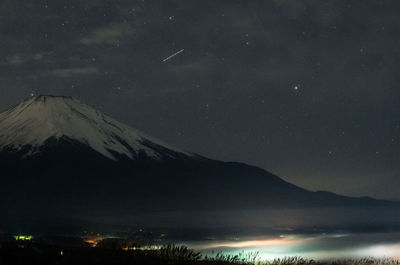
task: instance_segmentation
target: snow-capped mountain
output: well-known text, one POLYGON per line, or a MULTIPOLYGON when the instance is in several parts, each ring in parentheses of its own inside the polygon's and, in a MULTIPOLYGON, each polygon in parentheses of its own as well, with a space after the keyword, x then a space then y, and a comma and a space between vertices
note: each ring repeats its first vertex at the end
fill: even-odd
POLYGON ((25 156, 33 155, 39 152, 42 146, 50 139, 56 140, 63 139, 69 139, 79 142, 88 146, 110 159, 117 160, 115 154, 124 155, 131 159, 135 159, 138 155, 141 152, 154 159, 161 159, 164 155, 173 156, 173 152, 188 156, 192 155, 173 147, 119 122, 103 114, 91 107, 71 97, 38 96, 31 98, 0 114, 0 149, 7 149, 15 152, 19 152, 23 151, 25 156), (171 152, 160 152, 160 150, 167 150, 171 152))
POLYGON ((135 213, 149 212, 184 211, 190 210, 203 211, 257 210, 268 208, 330 207, 399 207, 396 203, 365 198, 355 198, 342 196, 327 192, 312 192, 294 185, 262 169, 241 163, 217 161, 180 150, 119 122, 70 97, 39 96, 30 98, 0 114, 0 226, 5 217, 37 218, 48 217, 49 213, 64 217, 91 216, 94 212, 102 216, 113 217, 135 213))

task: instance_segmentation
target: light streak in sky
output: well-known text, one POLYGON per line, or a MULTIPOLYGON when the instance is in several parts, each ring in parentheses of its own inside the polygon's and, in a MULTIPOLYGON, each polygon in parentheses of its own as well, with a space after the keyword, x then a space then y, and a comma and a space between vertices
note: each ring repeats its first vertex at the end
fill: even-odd
POLYGON ((184 49, 181 50, 169 56, 162 61, 165 62, 180 54, 184 52, 184 49))

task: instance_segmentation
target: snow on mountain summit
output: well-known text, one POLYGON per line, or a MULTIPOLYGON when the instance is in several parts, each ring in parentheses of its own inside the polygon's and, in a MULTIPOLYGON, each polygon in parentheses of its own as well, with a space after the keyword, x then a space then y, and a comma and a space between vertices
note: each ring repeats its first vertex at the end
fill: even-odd
POLYGON ((133 160, 139 152, 143 152, 148 156, 154 159, 160 159, 167 154, 169 156, 173 153, 179 153, 189 156, 193 155, 170 146, 135 129, 121 123, 101 113, 76 99, 69 97, 43 96, 36 96, 28 99, 4 112, 0 113, 0 149, 7 148, 18 151, 27 146, 31 147, 28 155, 34 154, 44 145, 47 140, 53 138, 58 139, 65 137, 84 144, 105 156, 116 161, 116 157, 112 154, 114 153, 125 155, 133 160), (163 153, 159 150, 167 150, 172 152, 163 153))

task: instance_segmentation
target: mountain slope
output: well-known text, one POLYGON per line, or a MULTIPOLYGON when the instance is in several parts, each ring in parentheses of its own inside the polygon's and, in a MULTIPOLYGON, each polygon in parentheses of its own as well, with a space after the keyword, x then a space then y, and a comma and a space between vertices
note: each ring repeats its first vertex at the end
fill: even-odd
POLYGON ((25 146, 32 146, 26 155, 31 155, 39 151, 40 147, 44 145, 47 140, 51 138, 58 139, 63 138, 69 138, 88 145, 96 151, 111 159, 116 159, 113 153, 124 155, 132 159, 136 156, 139 151, 143 152, 147 155, 156 159, 160 159, 163 155, 147 145, 146 142, 169 150, 189 156, 192 156, 189 154, 167 145, 137 130, 118 122, 73 98, 63 97, 40 96, 33 97, 10 109, 0 114, 0 148, 6 148, 18 152, 25 146))
POLYGON ((183 151, 168 145, 126 125, 120 123, 73 98, 46 96, 37 96, 29 99, 0 114, 0 165, 1 175, 0 198, 2 202, 0 209, 3 214, 15 216, 22 215, 59 215, 63 216, 88 214, 93 212, 110 215, 133 212, 196 210, 218 210, 314 207, 372 207, 394 206, 395 203, 364 198, 352 198, 325 192, 311 192, 286 182, 278 177, 259 168, 239 163, 216 161, 183 151))

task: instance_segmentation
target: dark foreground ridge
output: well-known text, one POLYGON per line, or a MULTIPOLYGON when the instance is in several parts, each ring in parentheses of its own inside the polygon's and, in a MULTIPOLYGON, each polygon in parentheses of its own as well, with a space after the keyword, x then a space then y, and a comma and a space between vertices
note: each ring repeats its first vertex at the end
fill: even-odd
POLYGON ((384 259, 377 259, 367 258, 359 260, 343 260, 327 262, 303 259, 300 257, 296 257, 281 259, 277 259, 273 261, 262 261, 256 253, 245 255, 229 255, 217 254, 211 257, 204 256, 191 250, 186 247, 182 246, 167 245, 155 250, 143 250, 133 246, 122 250, 118 244, 111 242, 105 242, 96 247, 65 247, 51 245, 29 244, 2 242, 0 246, 0 264, 5 265, 52 265, 56 264, 61 265, 162 265, 166 264, 171 265, 264 265, 379 265, 399 265, 398 260, 388 258, 384 259))

